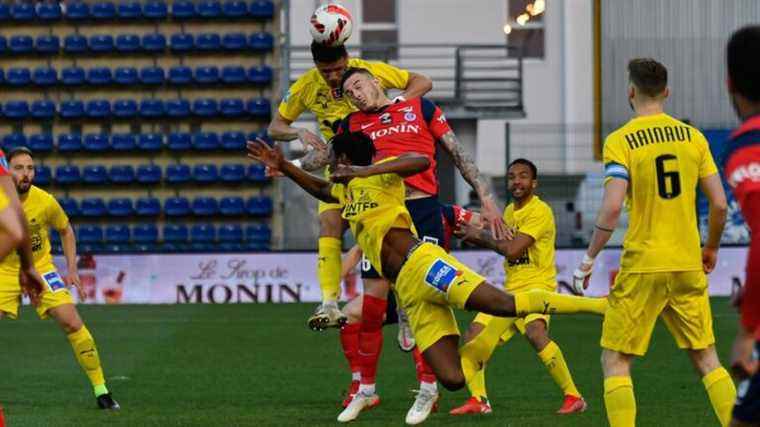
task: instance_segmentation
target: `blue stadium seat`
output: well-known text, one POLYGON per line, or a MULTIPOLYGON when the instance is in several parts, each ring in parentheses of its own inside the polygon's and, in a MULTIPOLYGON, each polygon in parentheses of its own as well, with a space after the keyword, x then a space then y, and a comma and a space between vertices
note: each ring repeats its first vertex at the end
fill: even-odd
POLYGON ((249 16, 259 19, 271 19, 274 14, 274 6, 272 1, 268 0, 256 0, 251 3, 249 11, 249 16))
POLYGON ((274 38, 270 33, 262 32, 250 34, 248 41, 248 45, 249 49, 256 51, 267 52, 272 51, 274 44, 274 38))
POLYGON ((153 118, 160 117, 164 116, 164 104, 162 100, 158 99, 150 98, 142 99, 140 102, 139 112, 141 117, 153 118))
POLYGON ((130 229, 127 225, 119 224, 121 225, 110 225, 106 226, 105 235, 105 240, 106 244, 105 250, 110 253, 119 253, 129 251, 130 249, 131 234, 130 229))
POLYGON ((184 99, 171 99, 166 101, 166 114, 170 117, 180 118, 184 118, 189 117, 191 113, 190 108, 190 104, 188 100, 184 99))
POLYGON ((64 52, 69 53, 83 53, 87 51, 88 45, 86 37, 80 34, 68 34, 64 39, 64 52))
POLYGON ((114 40, 112 35, 108 34, 97 34, 89 37, 89 47, 92 52, 102 53, 106 53, 114 51, 114 40))
POLYGON ((165 74, 163 68, 155 66, 151 66, 140 69, 140 79, 141 83, 151 85, 159 85, 164 83, 165 78, 165 74))
POLYGON ((54 118, 56 111, 56 107, 54 102, 50 100, 44 99, 33 101, 31 105, 30 112, 32 117, 38 119, 50 119, 54 118))
POLYGON ((35 19, 37 15, 36 13, 34 4, 30 2, 16 2, 11 6, 10 13, 13 20, 18 21, 31 21, 35 19))
POLYGON ((132 99, 119 99, 114 101, 113 106, 113 116, 120 118, 129 118, 136 117, 138 112, 138 106, 136 101, 132 99))
POLYGON ((216 51, 221 49, 221 38, 219 34, 215 33, 200 33, 196 38, 195 44, 195 48, 202 51, 216 51))
POLYGON ((116 38, 115 43, 115 47, 117 51, 130 53, 139 51, 141 49, 140 38, 137 34, 119 34, 116 38))
POLYGON ((166 224, 163 229, 163 234, 164 250, 168 252, 183 250, 187 244, 189 239, 189 232, 187 226, 183 224, 166 224))
POLYGON ((7 118, 14 119, 24 119, 29 117, 30 115, 29 105, 27 101, 23 100, 10 100, 5 103, 4 110, 4 114, 7 118))
POLYGON ((86 77, 86 71, 81 67, 75 66, 73 67, 68 67, 63 69, 61 75, 61 82, 65 85, 80 85, 84 84, 86 77))
POLYGON ((246 240, 249 242, 264 243, 268 244, 271 240, 271 231, 270 227, 266 224, 251 224, 246 227, 246 240))
POLYGON ((167 7, 166 3, 161 0, 148 0, 143 7, 143 16, 149 19, 162 20, 167 18, 167 7))
POLYGON ((50 167, 45 165, 35 165, 35 177, 34 181, 35 185, 44 186, 49 185, 52 181, 52 172, 50 167))
POLYGON ((194 49, 194 37, 192 34, 184 33, 175 33, 170 36, 170 48, 173 52, 178 53, 189 52, 194 49))
MULTIPOLYGON (((54 147, 52 134, 47 133, 40 134, 34 134, 29 137, 29 147, 33 152, 42 154, 43 153, 48 153, 52 151, 54 147)), ((49 174, 49 167, 48 172, 49 174)))
POLYGON ((23 54, 33 53, 33 40, 31 36, 25 35, 13 35, 10 39, 8 48, 12 53, 23 54))
POLYGON ((113 81, 118 84, 128 86, 136 84, 138 81, 138 70, 134 67, 117 67, 114 71, 113 81))
POLYGON ((55 85, 58 81, 58 74, 56 69, 49 67, 38 67, 34 69, 32 76, 32 82, 37 85, 42 86, 50 86, 55 85))
POLYGON ((174 0, 172 4, 171 10, 173 18, 181 20, 190 19, 194 18, 197 15, 194 2, 189 0, 174 0))
POLYGON ((61 7, 58 2, 41 2, 37 4, 37 16, 40 20, 45 21, 56 21, 61 19, 62 15, 61 7))
POLYGON ((87 117, 94 118, 105 118, 111 116, 111 105, 109 100, 103 99, 95 99, 87 101, 85 105, 85 113, 87 117))
POLYGON ((266 170, 264 166, 259 164, 252 164, 248 166, 247 176, 248 180, 252 182, 265 182, 269 179, 266 175, 266 170))
POLYGON ((98 225, 81 225, 77 227, 78 231, 78 241, 84 244, 98 244, 102 243, 103 239, 103 232, 102 228, 98 225))
POLYGON ((221 3, 217 0, 201 0, 197 5, 197 14, 200 18, 207 19, 215 19, 221 17, 222 13, 222 8, 221 3))
POLYGON ((214 243, 216 235, 215 227, 211 224, 196 224, 192 226, 190 234, 191 242, 191 249, 196 252, 210 252, 214 251, 215 247, 214 243))
POLYGON ((159 133, 145 133, 140 135, 137 142, 137 146, 141 151, 148 152, 153 152, 160 151, 163 147, 163 134, 159 133))
POLYGON ((69 134, 59 134, 57 140, 57 148, 59 152, 68 152, 66 153, 81 151, 82 149, 82 138, 81 134, 75 133, 69 134))
POLYGON ((246 82, 246 75, 245 70, 242 66, 236 65, 229 65, 223 67, 221 73, 221 82, 228 84, 241 84, 246 82))
POLYGON ((181 184, 190 182, 192 177, 191 170, 189 166, 184 164, 171 164, 166 167, 166 179, 168 183, 175 184, 181 184))
POLYGON ((188 216, 191 212, 190 207, 190 203, 188 199, 184 197, 170 197, 165 200, 164 205, 164 211, 167 216, 173 217, 182 216, 188 216))
POLYGON ((155 217, 160 215, 161 211, 161 207, 159 199, 154 197, 141 197, 137 199, 135 212, 138 216, 147 217, 155 217))
POLYGON ((167 43, 166 37, 162 34, 158 33, 149 33, 142 36, 142 47, 145 51, 157 53, 163 52, 165 50, 167 43))
POLYGON ((38 53, 49 54, 57 54, 60 49, 60 38, 55 35, 41 35, 36 38, 35 44, 35 48, 38 53))
POLYGON ((220 145, 219 136, 216 132, 196 132, 193 136, 192 145, 195 150, 204 151, 208 151, 215 150, 219 149, 220 145))
POLYGON ((160 166, 152 164, 146 164, 144 165, 139 165, 137 171, 137 182, 141 184, 156 184, 160 183, 162 176, 162 172, 160 166))
POLYGON ((247 102, 246 107, 247 112, 252 116, 259 118, 264 118, 268 119, 271 114, 271 104, 269 100, 265 98, 252 98, 247 102))
POLYGON ((192 147, 192 138, 191 134, 182 132, 173 132, 169 134, 167 142, 167 147, 172 151, 189 151, 192 147))
POLYGON ((220 105, 220 112, 222 116, 227 117, 237 117, 242 116, 245 112, 245 106, 243 100, 239 98, 227 98, 221 100, 220 105))
POLYGON ((80 215, 80 211, 78 202, 75 199, 67 197, 57 199, 60 205, 66 214, 70 217, 76 217, 80 215))
POLYGON ((136 135, 129 133, 117 133, 111 135, 111 148, 115 151, 132 151, 136 149, 136 135))
POLYGON ((154 224, 138 224, 132 227, 132 239, 136 246, 136 250, 144 252, 153 251, 158 242, 158 227, 154 224))
POLYGON ((225 150, 236 151, 245 150, 246 144, 246 138, 244 133, 239 131, 227 131, 222 134, 221 139, 221 148, 225 150))
POLYGON ((221 181, 227 183, 233 183, 235 184, 243 182, 245 178, 245 166, 242 164, 226 164, 221 167, 219 176, 221 181))
POLYGON ((229 51, 241 51, 246 49, 247 45, 246 35, 243 33, 236 32, 234 33, 229 33, 224 35, 221 43, 224 50, 229 51))
POLYGON ((0 21, 6 21, 10 20, 11 17, 10 12, 10 6, 6 3, 0 3, 0 21))
POLYGON ((177 66, 172 66, 169 70, 168 77, 168 81, 173 84, 183 85, 191 83, 193 78, 192 74, 192 70, 189 66, 179 65, 177 66))
POLYGON ((132 0, 127 0, 120 2, 117 8, 117 14, 120 19, 130 20, 134 19, 138 19, 142 18, 142 7, 140 2, 132 0))
POLYGON ((107 183, 108 179, 108 174, 105 166, 101 165, 88 165, 83 168, 82 179, 83 183, 93 185, 103 185, 107 183))
POLYGON ((246 205, 246 210, 249 215, 254 216, 271 216, 273 209, 273 203, 271 198, 266 196, 262 196, 258 197, 252 197, 247 200, 246 205))
POLYGON ((55 168, 55 179, 56 183, 65 185, 72 184, 78 184, 81 180, 81 176, 79 168, 77 166, 69 165, 62 165, 55 168))
POLYGON ((81 215, 85 217, 101 217, 106 215, 107 211, 105 203, 103 199, 99 197, 91 197, 82 199, 80 207, 81 215))
POLYGON ((74 2, 67 3, 66 19, 73 20, 85 20, 90 18, 91 14, 89 5, 82 0, 78 0, 74 2))
POLYGON ((242 227, 238 224, 226 224, 219 227, 218 232, 219 248, 224 251, 243 251, 243 246, 244 236, 242 227))
POLYGON ((222 12, 224 17, 230 19, 237 19, 247 17, 248 13, 248 8, 246 2, 241 0, 226 0, 223 4, 222 8, 222 12))
POLYGON ((213 216, 219 213, 219 209, 218 202, 215 198, 211 197, 196 197, 192 202, 191 208, 193 215, 200 216, 213 216))
POLYGON ((219 68, 215 66, 200 66, 195 69, 195 74, 194 79, 196 82, 205 84, 216 83, 219 81, 219 68))
POLYGON ((113 198, 108 201, 107 206, 107 211, 110 216, 119 217, 123 217, 130 216, 134 214, 134 207, 132 199, 128 198, 113 198))
POLYGON ((31 82, 31 71, 29 68, 21 67, 14 67, 8 69, 6 79, 7 84, 14 86, 28 86, 31 82))
MULTIPOLYGON (((2 35, 0 35, 0 53, 5 53, 6 50, 8 50, 8 42, 6 37, 2 35)), ((0 4, 0 9, 2 9, 2 4, 0 4)))
POLYGON ((136 179, 134 167, 131 165, 112 165, 109 170, 109 182, 116 184, 132 184, 136 179))
POLYGON ((113 78, 111 69, 107 67, 94 67, 87 70, 87 74, 86 79, 89 84, 94 85, 106 85, 111 83, 113 78))
POLYGON ((218 170, 217 166, 213 164, 198 164, 193 167, 193 180, 198 183, 214 183, 219 179, 218 170))
POLYGON ((244 214, 245 210, 245 205, 244 201, 242 197, 232 196, 234 197, 225 197, 220 200, 219 209, 220 213, 225 216, 239 216, 244 214))
POLYGON ((84 135, 83 142, 83 147, 85 151, 94 152, 105 152, 110 149, 109 138, 109 134, 100 133, 95 134, 88 134, 84 135))
POLYGON ((193 100, 192 111, 194 115, 204 117, 215 116, 219 113, 218 103, 216 99, 208 98, 201 98, 193 100))
POLYGON ((116 16, 116 7, 112 2, 108 1, 101 1, 93 4, 90 13, 93 18, 106 20, 110 19, 114 19, 116 16))
POLYGON ((64 118, 79 118, 84 117, 84 106, 83 101, 79 100, 65 100, 60 103, 59 108, 59 114, 64 118))
POLYGON ((10 134, 5 135, 2 140, 3 145, 6 150, 10 150, 17 147, 24 146, 28 146, 28 141, 26 135, 19 132, 15 132, 10 134))

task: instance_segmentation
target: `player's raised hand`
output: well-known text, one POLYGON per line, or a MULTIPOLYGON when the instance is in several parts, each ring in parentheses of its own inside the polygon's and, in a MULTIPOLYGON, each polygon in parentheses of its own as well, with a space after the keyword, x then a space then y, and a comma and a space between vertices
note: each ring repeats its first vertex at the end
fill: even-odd
POLYGON ((68 288, 75 287, 77 291, 79 297, 79 301, 85 301, 86 297, 86 294, 83 289, 79 275, 77 270, 73 270, 69 269, 67 273, 63 278, 64 283, 68 288))
POLYGON ((705 246, 702 251, 702 255, 703 271, 707 274, 711 273, 714 269, 717 262, 717 249, 705 246))
POLYGON ((306 146, 311 147, 317 150, 323 151, 327 150, 327 144, 318 136, 312 132, 306 129, 299 129, 298 134, 298 138, 300 142, 306 146))
POLYGON ((273 178, 282 177, 285 175, 283 173, 276 169, 274 169, 266 165, 265 170, 265 176, 269 178, 273 178))
POLYGON ((499 240, 510 239, 511 241, 512 236, 503 220, 502 216, 492 198, 483 198, 480 216, 482 226, 490 230, 494 239, 499 240))
POLYGON ((262 138, 257 138, 256 140, 247 142, 247 157, 260 162, 272 169, 279 170, 284 161, 284 156, 281 150, 278 146, 273 147, 268 144, 262 138))
POLYGON ((584 258, 579 267, 574 270, 571 286, 571 291, 577 295, 583 295, 586 288, 588 288, 593 270, 594 259, 589 257, 584 253, 584 258))
POLYGON ((35 307, 39 305, 41 296, 46 286, 43 279, 33 266, 28 268, 21 268, 19 271, 19 283, 24 294, 28 295, 32 303, 35 307))

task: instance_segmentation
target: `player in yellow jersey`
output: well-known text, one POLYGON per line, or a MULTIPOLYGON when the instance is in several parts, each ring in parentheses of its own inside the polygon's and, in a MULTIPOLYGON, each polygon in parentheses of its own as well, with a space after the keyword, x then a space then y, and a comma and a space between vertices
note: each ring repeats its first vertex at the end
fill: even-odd
MULTIPOLYGON (((35 307, 38 315, 42 320, 51 316, 65 333, 74 352, 75 357, 92 384, 98 407, 102 409, 118 410, 119 406, 107 389, 97 349, 93 338, 81 319, 69 291, 70 286, 75 286, 79 292, 80 299, 84 299, 84 294, 81 287, 76 265, 76 243, 73 230, 64 211, 52 195, 37 187, 32 185, 35 172, 32 152, 22 146, 9 153, 9 163, 14 183, 23 207, 29 226, 35 268, 40 272, 44 283, 44 289, 40 296, 40 303, 35 307), (61 278, 53 263, 49 234, 49 228, 54 228, 60 233, 67 265, 67 274, 61 278)), ((17 318, 21 293, 18 279, 19 261, 17 255, 10 255, 0 262, 0 317, 17 318)))
MULTIPOLYGON (((385 90, 392 89, 403 90, 401 96, 407 98, 422 96, 432 88, 432 82, 428 77, 379 62, 373 62, 349 57, 345 46, 329 47, 313 42, 310 48, 315 67, 306 72, 292 84, 268 128, 268 134, 273 140, 291 141, 297 139, 313 150, 306 156, 294 163, 308 171, 320 169, 327 154, 327 148, 321 138, 308 130, 291 126, 307 109, 316 115, 321 134, 327 139, 332 137, 338 122, 356 109, 342 93, 340 86, 341 78, 345 70, 350 67, 366 68, 376 76, 385 90)), ((320 235, 318 243, 318 278, 322 294, 322 302, 307 323, 314 330, 341 326, 347 319, 338 309, 337 302, 340 296, 341 249, 345 226, 340 216, 341 205, 321 202, 319 206, 320 235)), ((415 345, 411 343, 405 350, 410 351, 415 345)))
MULTIPOLYGON (((557 286, 555 259, 555 245, 556 229, 551 207, 533 193, 538 186, 536 165, 526 159, 516 159, 507 167, 507 187, 514 201, 504 210, 504 223, 515 230, 513 240, 505 244, 493 240, 488 232, 469 224, 463 225, 458 235, 468 242, 495 250, 505 256, 506 291, 516 294, 533 289, 541 289, 555 293, 557 286)), ((487 397, 485 383, 485 367, 497 345, 505 343, 517 332, 523 334, 535 350, 565 397, 558 414, 568 414, 586 411, 586 404, 576 387, 559 346, 548 336, 549 314, 531 314, 522 318, 501 318, 479 313, 472 322, 465 336, 465 344, 461 350, 463 369, 471 395, 465 404, 451 411, 451 415, 480 414, 492 412, 487 397)))
MULTIPOLYGON (((406 208, 404 178, 427 170, 431 163, 425 156, 409 153, 372 164, 375 149, 371 139, 361 132, 350 133, 346 132, 333 137, 331 147, 331 180, 339 183, 333 184, 305 172, 285 159, 279 149, 270 147, 263 141, 248 142, 249 157, 283 173, 312 195, 328 202, 340 201, 346 204, 342 215, 349 223, 353 234, 369 262, 382 276, 393 284, 401 305, 406 310, 417 345, 438 379, 447 389, 455 390, 465 386, 458 349, 459 331, 451 307, 478 311, 498 316, 525 316, 531 313, 555 314, 585 312, 602 313, 606 305, 603 300, 575 297, 536 289, 515 295, 499 290, 437 245, 422 241, 417 237, 410 213, 406 208)), ((372 406, 378 395, 360 388, 356 396, 338 418, 340 422, 352 421, 364 409, 372 406)))
POLYGON ((619 272, 608 297, 609 307, 605 315, 601 341, 604 378, 604 399, 609 422, 614 427, 635 425, 636 407, 630 370, 633 357, 645 355, 657 319, 661 316, 680 349, 685 349, 700 376, 721 425, 728 425, 736 391, 728 372, 722 367, 715 350, 706 274, 714 269, 727 208, 725 194, 706 140, 698 130, 671 117, 664 112, 664 104, 669 94, 666 67, 652 59, 633 59, 628 64, 629 84, 628 97, 635 114, 634 118, 606 138, 603 150, 605 173, 604 196, 590 244, 581 264, 574 272, 573 286, 579 293, 587 285, 594 259, 603 248, 616 226, 624 201, 629 212, 629 225, 624 240, 619 272), (709 234, 701 251, 695 205, 697 185, 708 197, 709 205, 709 234))

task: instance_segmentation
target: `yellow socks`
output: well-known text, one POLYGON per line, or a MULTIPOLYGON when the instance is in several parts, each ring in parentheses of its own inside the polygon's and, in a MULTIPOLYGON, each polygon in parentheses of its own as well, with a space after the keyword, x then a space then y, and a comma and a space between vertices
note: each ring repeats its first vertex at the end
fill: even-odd
POLYGON ((607 300, 604 298, 591 298, 574 296, 561 294, 551 291, 536 289, 514 295, 517 316, 522 317, 530 313, 554 314, 592 313, 603 315, 607 307, 607 300))
POLYGON ((88 377, 95 390, 96 396, 109 392, 105 387, 105 381, 98 354, 93 338, 85 325, 81 329, 67 336, 78 362, 88 377))
POLYGON ((340 298, 341 270, 341 255, 342 243, 340 239, 332 237, 320 237, 318 241, 318 262, 317 273, 320 287, 322 291, 322 298, 323 302, 336 301, 340 298))
POLYGON ((604 399, 608 420, 611 427, 635 427, 636 410, 636 406, 632 382, 630 377, 615 376, 617 377, 609 377, 604 380, 604 399))
POLYGON ((732 415, 732 409, 734 405, 736 397, 736 390, 734 384, 727 371, 722 367, 714 370, 703 377, 702 381, 707 392, 711 403, 716 414, 722 426, 728 426, 732 415))
POLYGON ((465 344, 460 348, 461 362, 464 375, 471 395, 481 400, 487 397, 484 372, 486 364, 495 350, 499 343, 499 339, 514 322, 515 318, 492 317, 485 328, 471 341, 465 344))
POLYGON ((537 354, 544 364, 557 385, 560 387, 564 394, 579 397, 581 396, 574 383, 566 362, 560 349, 554 341, 550 341, 548 345, 537 354))

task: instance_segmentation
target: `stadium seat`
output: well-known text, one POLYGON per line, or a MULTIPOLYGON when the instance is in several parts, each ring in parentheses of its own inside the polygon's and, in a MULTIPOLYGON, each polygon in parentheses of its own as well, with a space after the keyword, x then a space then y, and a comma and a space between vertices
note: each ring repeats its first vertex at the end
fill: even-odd
POLYGON ((227 131, 222 134, 221 139, 221 148, 225 150, 234 151, 238 151, 245 150, 246 144, 246 138, 244 133, 239 131, 227 131))
POLYGON ((249 181, 254 182, 265 182, 269 179, 266 175, 266 170, 264 166, 259 164, 251 164, 248 168, 247 173, 247 177, 249 181))
POLYGON ((116 7, 112 2, 108 1, 101 1, 93 4, 90 13, 93 18, 106 20, 110 19, 114 19, 116 15, 116 7))
POLYGON ((85 244, 97 244, 102 243, 103 239, 103 232, 102 228, 98 225, 81 225, 77 227, 78 231, 78 241, 85 244))
POLYGON ((221 38, 219 34, 215 33, 200 33, 196 38, 195 44, 195 48, 202 51, 218 51, 221 47, 221 38))
POLYGON ((132 239, 135 244, 138 251, 145 252, 154 250, 158 242, 158 227, 154 224, 138 224, 132 227, 132 239))
POLYGON ((269 100, 265 98, 253 98, 248 101, 246 105, 246 109, 248 113, 252 116, 260 118, 269 118, 271 114, 271 105, 269 100))
POLYGON ((140 38, 137 34, 119 34, 116 38, 115 43, 115 47, 117 51, 130 53, 139 51, 141 49, 140 38))
POLYGON ((247 226, 245 231, 246 237, 246 248, 249 250, 269 250, 269 246, 271 241, 271 230, 269 226, 265 224, 252 224, 247 226))
POLYGON ((50 119, 54 118, 56 111, 56 107, 54 102, 46 99, 32 101, 30 112, 32 117, 38 119, 50 119))
MULTIPOLYGON (((29 148, 35 153, 48 153, 52 151, 54 147, 52 134, 47 133, 40 134, 34 134, 29 137, 29 148)), ((49 174, 49 167, 48 172, 49 174)))
POLYGON ((87 51, 88 45, 86 37, 80 34, 68 34, 64 39, 64 52, 71 54, 74 53, 83 53, 87 51))
POLYGON ((224 251, 243 251, 243 246, 244 236, 242 227, 238 224, 226 224, 219 227, 218 232, 219 248, 224 251))
POLYGON ((254 216, 270 216, 273 210, 273 206, 272 199, 266 196, 262 196, 258 197, 252 197, 247 200, 246 205, 246 210, 249 215, 254 216))
POLYGON ((246 75, 245 70, 242 66, 236 65, 229 65, 223 67, 221 73, 221 82, 228 84, 241 84, 246 82, 246 75))
POLYGON ((10 100, 5 103, 4 110, 4 114, 7 118, 14 119, 24 119, 29 117, 30 115, 29 105, 27 101, 23 100, 10 100))
POLYGON ((262 32, 250 34, 248 41, 248 45, 249 49, 256 51, 267 52, 272 51, 274 44, 274 38, 270 33, 262 32))
POLYGON ((219 68, 215 66, 200 66, 195 69, 195 73, 194 80, 199 83, 206 84, 217 83, 220 77, 219 74, 219 68))
POLYGON ((222 10, 223 16, 228 19, 237 19, 247 17, 248 13, 248 9, 247 5, 245 1, 239 0, 227 0, 223 3, 222 10))
POLYGON ((222 215, 227 216, 240 216, 244 214, 245 210, 245 204, 243 198, 234 196, 232 197, 225 197, 220 200, 219 211, 222 215))
POLYGON ((194 38, 192 34, 184 33, 175 33, 170 36, 170 49, 177 53, 188 52, 194 50, 194 38))
POLYGON ((52 181, 52 172, 50 167, 45 165, 35 165, 35 176, 34 181, 35 185, 44 186, 49 185, 52 181))
POLYGON ((192 202, 191 208, 193 215, 200 216, 213 216, 219 213, 218 201, 215 198, 211 197, 196 197, 192 202))
POLYGON ((58 2, 46 2, 37 2, 37 16, 40 20, 45 21, 56 21, 61 19, 62 15, 61 7, 58 2))
POLYGON ((172 17, 175 19, 181 20, 190 19, 196 17, 196 12, 195 5, 193 1, 185 0, 174 0, 171 7, 172 17))
POLYGON ((69 165, 62 165, 55 168, 55 179, 56 183, 65 185, 76 184, 81 181, 81 176, 79 168, 77 166, 69 165))
POLYGON ((105 118, 111 116, 111 105, 109 100, 103 99, 95 99, 87 101, 85 108, 85 113, 87 117, 94 118, 105 118))
POLYGON ((127 251, 130 249, 131 234, 129 227, 126 225, 120 224, 118 225, 107 225, 105 231, 105 239, 106 245, 105 250, 110 253, 119 253, 127 251))
POLYGON ((82 138, 81 134, 75 133, 70 134, 59 134, 57 140, 57 148, 59 152, 63 152, 67 153, 81 151, 82 149, 82 138))
POLYGON ((192 147, 192 137, 189 133, 179 132, 173 132, 169 134, 167 142, 167 147, 172 151, 189 151, 192 147))
POLYGON ((89 84, 94 85, 106 85, 111 83, 113 78, 111 69, 107 67, 94 67, 87 70, 86 80, 89 84))
MULTIPOLYGON (((2 35, 0 35, 0 53, 1 53, 5 54, 8 49, 8 42, 6 37, 2 35)), ((0 11, 2 8, 2 4, 0 4, 0 11)))
POLYGON ((105 203, 103 199, 99 197, 91 197, 82 199, 80 207, 81 215, 85 217, 101 217, 106 215, 107 211, 105 203))
POLYGON ((31 82, 31 72, 29 68, 21 67, 8 68, 6 78, 6 83, 12 86, 28 86, 31 82))
POLYGON ((140 70, 140 82, 147 85, 159 85, 164 83, 165 78, 165 74, 163 68, 155 66, 151 66, 149 67, 145 67, 140 70))
POLYGON ((274 14, 274 6, 272 0, 256 0, 250 3, 249 16, 259 19, 271 19, 274 14))
POLYGON ((136 181, 135 172, 133 165, 112 165, 109 170, 109 181, 114 184, 130 184, 136 181))
POLYGON ((84 106, 83 101, 79 100, 65 100, 60 103, 59 108, 59 114, 64 118, 79 118, 84 117, 84 106))
POLYGON ((197 5, 197 13, 198 17, 205 19, 215 19, 221 17, 222 13, 222 8, 221 3, 217 0, 201 0, 197 5))
POLYGON ((136 206, 136 215, 144 217, 155 217, 160 215, 161 211, 161 207, 159 199, 154 197, 142 197, 137 199, 136 206))
POLYGON ((61 82, 65 85, 83 85, 86 79, 86 74, 85 70, 81 67, 73 66, 75 67, 68 67, 63 69, 61 75, 61 82))
POLYGON ((113 198, 108 201, 107 206, 108 215, 115 217, 123 217, 130 216, 134 214, 134 208, 133 204, 132 199, 128 198, 113 198))
POLYGON ((196 252, 210 252, 214 250, 214 244, 216 237, 216 231, 213 224, 194 224, 191 229, 190 236, 192 250, 196 252))
POLYGON ((31 21, 35 19, 37 15, 36 13, 34 4, 30 2, 16 2, 10 7, 10 12, 11 18, 15 21, 31 21))
POLYGON ((113 81, 118 84, 127 86, 136 84, 138 81, 138 70, 134 67, 118 67, 114 70, 113 81))
POLYGON ((227 117, 237 117, 242 116, 245 112, 245 108, 243 100, 239 98, 227 98, 221 100, 220 105, 220 112, 222 116, 227 117))
POLYGON ((75 199, 67 197, 57 199, 60 205, 66 214, 70 217, 76 217, 80 215, 80 211, 78 203, 75 199))
POLYGON ((28 146, 28 141, 26 135, 19 132, 15 132, 4 136, 2 140, 3 145, 6 150, 10 150, 17 147, 24 146, 28 146))
POLYGON ((132 0, 127 0, 119 3, 117 10, 117 14, 120 19, 129 20, 138 19, 142 18, 142 7, 140 2, 132 0))
POLYGON ((210 98, 200 98, 193 101, 192 111, 194 115, 203 117, 216 116, 219 111, 218 104, 217 100, 210 98))
POLYGON ((58 81, 58 74, 56 69, 49 67, 38 67, 34 69, 31 79, 33 83, 39 86, 50 86, 55 85, 58 81))
POLYGON ((193 136, 192 141, 192 145, 195 150, 204 151, 218 150, 220 146, 219 135, 215 132, 196 132, 193 136))
POLYGON ((188 84, 192 82, 193 77, 191 68, 187 66, 181 65, 176 66, 172 66, 169 70, 168 77, 168 81, 173 84, 182 85, 188 84))
POLYGON ((142 151, 149 152, 153 152, 160 151, 163 147, 163 135, 160 133, 147 133, 143 134, 140 134, 139 138, 137 142, 137 147, 142 151))
POLYGON ((184 118, 189 117, 191 113, 189 101, 185 99, 172 99, 166 101, 166 114, 170 117, 180 118, 184 118))
POLYGON ((35 48, 36 52, 46 54, 57 54, 60 49, 60 38, 55 35, 41 35, 36 38, 35 44, 35 48))
POLYGON ((229 51, 241 51, 246 49, 247 45, 246 41, 246 37, 244 33, 234 32, 236 33, 229 33, 224 35, 222 39, 222 46, 224 50, 229 51))
POLYGON ((86 134, 83 139, 83 150, 91 152, 104 152, 110 150, 109 138, 109 134, 98 133, 96 134, 86 134))
POLYGON ((136 149, 136 141, 137 139, 135 135, 130 133, 117 133, 111 135, 111 148, 115 151, 132 151, 136 149))
POLYGON ((149 33, 142 36, 142 48, 146 51, 150 52, 159 53, 164 51, 167 43, 166 38, 163 34, 157 33, 149 33))
POLYGON ((10 6, 6 3, 0 3, 0 21, 7 21, 11 19, 10 10, 10 6))
POLYGON ((151 98, 140 100, 139 112, 141 117, 153 118, 160 117, 164 116, 164 105, 163 100, 151 98))
POLYGON ((102 53, 106 53, 114 51, 114 40, 112 35, 108 34, 97 34, 89 37, 89 47, 92 52, 102 53))
POLYGON ((144 165, 139 165, 137 169, 137 182, 141 184, 156 184, 160 183, 162 176, 162 172, 160 166, 152 164, 146 164, 144 165))
POLYGON ((190 203, 188 199, 184 197, 170 197, 165 200, 164 205, 164 211, 166 215, 171 217, 184 216, 191 214, 190 203))
POLYGON ((198 183, 213 183, 219 180, 218 169, 216 165, 212 164, 199 164, 194 166, 193 167, 193 180, 198 183))
POLYGON ((88 165, 83 168, 82 178, 82 182, 86 184, 95 185, 103 185, 107 183, 108 179, 108 174, 105 166, 101 165, 88 165))
POLYGON ((143 16, 149 19, 162 20, 167 18, 167 7, 166 3, 161 0, 150 0, 144 3, 143 10, 143 16))
POLYGON ((163 234, 164 250, 168 252, 176 251, 184 249, 189 239, 189 232, 187 226, 183 224, 166 224, 163 229, 163 234))
POLYGON ((89 5, 82 0, 78 0, 67 4, 66 19, 73 20, 84 20, 89 19, 91 14, 89 5))
POLYGON ((189 166, 184 164, 171 164, 166 167, 166 179, 168 183, 175 184, 181 184, 190 182, 192 177, 191 170, 189 166))
POLYGON ((136 101, 132 99, 119 99, 114 101, 113 108, 113 116, 120 118, 129 118, 136 117, 138 112, 138 106, 136 101))

